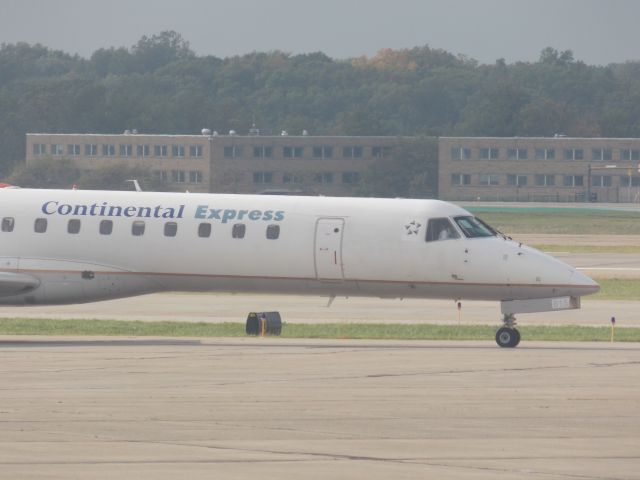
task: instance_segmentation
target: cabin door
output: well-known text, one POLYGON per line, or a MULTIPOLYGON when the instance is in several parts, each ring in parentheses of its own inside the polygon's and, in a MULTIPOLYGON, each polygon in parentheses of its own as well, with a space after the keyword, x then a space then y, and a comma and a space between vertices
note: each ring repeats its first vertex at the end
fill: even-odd
POLYGON ((316 275, 319 280, 343 280, 342 253, 342 243, 344 223, 344 219, 328 218, 322 218, 317 221, 316 227, 315 246, 315 259, 316 275))

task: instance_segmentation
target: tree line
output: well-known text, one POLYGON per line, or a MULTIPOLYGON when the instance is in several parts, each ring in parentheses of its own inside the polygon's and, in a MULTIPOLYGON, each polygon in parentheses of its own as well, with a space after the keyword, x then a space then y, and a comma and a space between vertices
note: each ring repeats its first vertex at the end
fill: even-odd
MULTIPOLYGON (((395 135, 429 137, 448 135, 489 136, 551 136, 558 133, 574 136, 640 137, 640 61, 596 67, 574 59, 572 52, 545 48, 536 62, 507 63, 501 58, 493 64, 481 64, 472 59, 427 46, 399 50, 383 49, 374 56, 337 60, 320 53, 294 55, 279 51, 254 53, 226 58, 196 55, 181 34, 169 30, 150 37, 144 36, 131 48, 102 48, 85 58, 41 46, 22 43, 0 45, 0 178, 6 177, 24 160, 26 132, 71 133, 119 133, 129 128, 144 133, 195 134, 204 127, 223 132, 234 130, 243 134, 254 122, 265 132, 299 134, 305 129, 313 135, 395 135)), ((417 161, 411 156, 397 159, 401 168, 429 164, 435 159, 417 161)), ((414 185, 424 181, 414 178, 424 172, 410 172, 408 179, 414 185)), ((377 167, 388 178, 388 167, 377 167)), ((377 184, 374 171, 368 184, 377 184)), ((389 185, 378 185, 384 191, 389 185)))

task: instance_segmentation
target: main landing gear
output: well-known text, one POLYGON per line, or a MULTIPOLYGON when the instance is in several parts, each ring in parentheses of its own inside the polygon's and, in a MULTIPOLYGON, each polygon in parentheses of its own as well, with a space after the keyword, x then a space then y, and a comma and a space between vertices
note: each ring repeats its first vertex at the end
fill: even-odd
POLYGON ((520 332, 515 328, 516 322, 515 316, 512 314, 505 314, 503 318, 503 327, 499 328, 496 334, 496 341, 499 346, 511 348, 516 347, 520 341, 520 332))

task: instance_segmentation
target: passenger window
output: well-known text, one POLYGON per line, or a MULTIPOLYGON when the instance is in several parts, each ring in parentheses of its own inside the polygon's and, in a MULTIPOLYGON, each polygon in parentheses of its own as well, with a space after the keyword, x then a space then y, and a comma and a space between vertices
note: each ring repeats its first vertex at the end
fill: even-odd
POLYGON ((438 218, 436 219, 430 219, 428 222, 426 237, 427 242, 461 238, 460 236, 449 219, 447 218, 438 218))
POLYGON ((134 221, 132 224, 132 235, 137 236, 141 236, 144 234, 145 230, 145 222, 143 221, 134 221))
POLYGON ((269 239, 277 239, 279 238, 280 230, 280 226, 278 225, 270 225, 267 227, 266 234, 266 238, 269 239))
POLYGON ((67 226, 67 230, 69 234, 78 234, 80 230, 81 223, 79 219, 70 219, 67 226))
POLYGON ((164 226, 164 235, 168 237, 175 237, 177 233, 178 226, 176 222, 166 222, 164 226))
POLYGON ((12 217, 4 217, 2 220, 1 230, 4 232, 12 232, 14 228, 15 224, 15 219, 12 217))
POLYGON ((34 229, 36 233, 42 233, 46 232, 47 228, 47 223, 48 223, 46 218, 37 218, 35 221, 34 225, 34 229))
POLYGON ((206 238, 210 237, 211 233, 211 224, 209 223, 204 222, 199 224, 198 229, 198 236, 202 238, 206 238))
POLYGON ((99 233, 103 235, 109 235, 112 233, 113 227, 113 222, 110 220, 103 220, 100 222, 99 229, 99 233))
POLYGON ((246 231, 246 225, 241 223, 238 223, 233 225, 232 233, 232 237, 240 239, 244 238, 246 231))

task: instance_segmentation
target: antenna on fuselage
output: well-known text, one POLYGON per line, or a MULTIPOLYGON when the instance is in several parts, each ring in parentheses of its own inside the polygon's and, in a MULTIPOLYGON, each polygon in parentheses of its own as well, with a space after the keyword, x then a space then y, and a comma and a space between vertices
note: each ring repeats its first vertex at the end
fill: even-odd
POLYGON ((134 186, 135 190, 135 191, 140 192, 142 191, 142 189, 137 179, 129 179, 125 181, 128 182, 132 182, 134 186))

